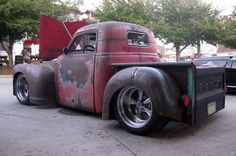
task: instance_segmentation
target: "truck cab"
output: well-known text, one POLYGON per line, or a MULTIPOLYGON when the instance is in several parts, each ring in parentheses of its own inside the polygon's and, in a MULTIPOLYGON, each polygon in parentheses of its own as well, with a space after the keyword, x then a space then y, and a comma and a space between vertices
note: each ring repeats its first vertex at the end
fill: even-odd
POLYGON ((113 63, 149 62, 158 62, 159 58, 157 55, 157 51, 154 36, 152 32, 145 28, 137 25, 119 22, 106 22, 94 25, 89 25, 78 30, 66 49, 64 49, 65 55, 61 56, 57 79, 58 89, 60 96, 60 102, 64 105, 69 105, 73 107, 89 110, 93 112, 100 113, 102 112, 102 99, 105 87, 108 81, 117 70, 110 65, 113 63), (79 88, 73 83, 79 84, 79 88), (71 71, 68 73, 68 68, 71 71), (74 91, 69 91, 73 88, 74 91))

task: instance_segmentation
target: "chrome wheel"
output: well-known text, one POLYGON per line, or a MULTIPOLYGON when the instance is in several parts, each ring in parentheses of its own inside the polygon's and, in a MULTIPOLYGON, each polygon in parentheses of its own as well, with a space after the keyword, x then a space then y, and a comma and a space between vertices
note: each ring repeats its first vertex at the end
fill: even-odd
POLYGON ((152 116, 153 110, 153 106, 151 98, 142 90, 136 87, 132 86, 131 87, 127 87, 121 90, 121 91, 118 96, 117 105, 117 112, 121 120, 127 125, 132 128, 140 128, 145 126, 150 120, 152 116))
POLYGON ((28 90, 28 86, 27 81, 24 75, 19 75, 17 78, 16 83, 15 90, 16 88, 15 92, 16 90, 16 95, 18 99, 21 103, 25 103, 28 102, 29 95, 28 90))

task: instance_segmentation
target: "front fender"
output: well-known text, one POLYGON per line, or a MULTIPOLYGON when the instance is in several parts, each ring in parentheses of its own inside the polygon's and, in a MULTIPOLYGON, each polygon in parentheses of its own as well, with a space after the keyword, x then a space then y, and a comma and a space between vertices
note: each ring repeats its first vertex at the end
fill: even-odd
POLYGON ((54 78, 54 69, 51 65, 47 64, 18 64, 20 65, 16 65, 13 69, 13 75, 14 73, 13 80, 14 86, 13 90, 14 96, 15 94, 15 81, 18 75, 20 74, 24 74, 26 78, 28 84, 29 96, 30 102, 35 104, 50 103, 56 103, 55 83, 54 78))
POLYGON ((163 70, 149 67, 131 67, 122 70, 116 73, 108 82, 105 88, 104 96, 103 101, 103 110, 102 115, 103 119, 110 119, 112 107, 115 107, 114 103, 114 97, 121 88, 128 86, 136 86, 142 88, 144 88, 147 93, 153 97, 154 107, 158 114, 158 115, 170 118, 176 120, 181 121, 183 116, 183 106, 179 102, 181 94, 179 88, 173 78, 164 71, 163 70))

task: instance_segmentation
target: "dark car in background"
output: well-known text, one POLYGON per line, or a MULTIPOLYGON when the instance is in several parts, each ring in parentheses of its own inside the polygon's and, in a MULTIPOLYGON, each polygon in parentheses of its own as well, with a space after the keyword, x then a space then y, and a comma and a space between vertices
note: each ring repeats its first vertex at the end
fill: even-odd
POLYGON ((226 83, 229 90, 236 90, 236 58, 231 58, 227 60, 226 67, 226 83))
POLYGON ((236 91, 236 57, 230 56, 215 56, 213 57, 209 57, 198 59, 197 60, 197 61, 206 62, 211 62, 225 64, 226 70, 226 80, 227 90, 230 91, 236 91))

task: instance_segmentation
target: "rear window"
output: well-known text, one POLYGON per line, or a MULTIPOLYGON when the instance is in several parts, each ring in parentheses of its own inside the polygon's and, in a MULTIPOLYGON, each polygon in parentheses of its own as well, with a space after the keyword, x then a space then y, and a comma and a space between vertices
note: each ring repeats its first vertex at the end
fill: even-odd
POLYGON ((128 32, 128 45, 139 46, 148 46, 148 39, 146 34, 144 33, 132 32, 128 32))
POLYGON ((236 69, 236 60, 234 60, 233 63, 232 68, 235 69, 236 69))
POLYGON ((226 68, 231 68, 232 60, 228 60, 226 64, 226 68))

